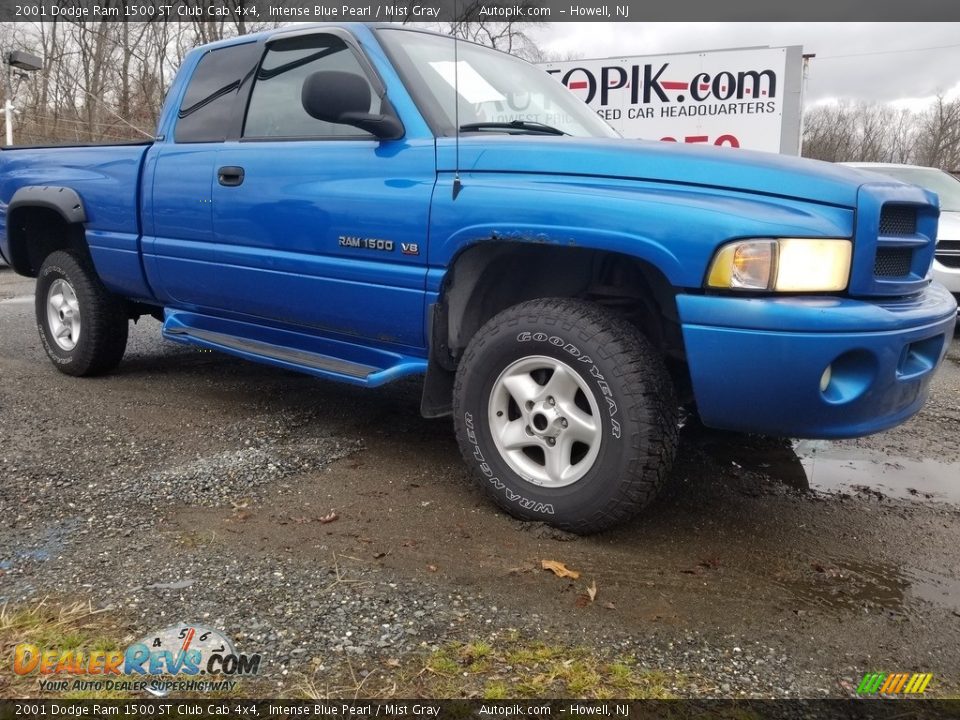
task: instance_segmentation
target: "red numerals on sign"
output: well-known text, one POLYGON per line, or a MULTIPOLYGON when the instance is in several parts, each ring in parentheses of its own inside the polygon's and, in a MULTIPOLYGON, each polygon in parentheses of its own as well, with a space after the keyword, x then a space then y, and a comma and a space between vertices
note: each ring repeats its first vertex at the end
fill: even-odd
MULTIPOLYGON (((728 146, 736 148, 740 148, 740 143, 737 137, 729 134, 725 134, 716 138, 712 143, 716 146, 728 146)), ((690 136, 685 136, 683 141, 686 143, 707 143, 711 141, 708 135, 692 135, 690 136)), ((661 141, 673 142, 677 142, 676 138, 668 136, 661 138, 661 141)))

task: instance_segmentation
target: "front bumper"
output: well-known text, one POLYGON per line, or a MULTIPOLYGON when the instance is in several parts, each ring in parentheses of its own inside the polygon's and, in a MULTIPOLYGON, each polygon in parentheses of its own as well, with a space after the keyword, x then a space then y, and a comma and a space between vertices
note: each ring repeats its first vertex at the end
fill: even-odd
POLYGON ((918 295, 907 299, 870 302, 856 299, 827 297, 751 298, 690 295, 677 296, 688 364, 698 410, 704 424, 714 428, 792 437, 817 438, 854 437, 879 432, 903 422, 918 411, 926 400, 929 384, 952 339, 958 310, 951 293, 935 282, 918 295), (832 369, 824 391, 820 388, 828 365, 832 369))

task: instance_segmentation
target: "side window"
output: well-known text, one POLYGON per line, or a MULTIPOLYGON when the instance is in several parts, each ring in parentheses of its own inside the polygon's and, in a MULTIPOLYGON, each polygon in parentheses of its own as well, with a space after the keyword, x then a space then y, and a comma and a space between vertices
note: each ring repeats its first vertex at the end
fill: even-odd
MULTIPOLYGON (((315 72, 332 70, 356 74, 369 81, 351 49, 339 38, 328 35, 311 35, 280 41, 271 45, 257 73, 247 113, 243 134, 244 138, 373 137, 371 134, 352 126, 330 123, 316 119, 307 114, 301 103, 301 91, 305 79, 315 72)), ((369 112, 380 113, 380 100, 371 86, 371 105, 369 112)))
POLYGON ((262 48, 257 42, 227 47, 211 51, 202 57, 191 78, 179 110, 173 138, 179 143, 222 142, 226 138, 229 128, 235 124, 242 109, 235 106, 235 100, 240 90, 252 75, 262 48))

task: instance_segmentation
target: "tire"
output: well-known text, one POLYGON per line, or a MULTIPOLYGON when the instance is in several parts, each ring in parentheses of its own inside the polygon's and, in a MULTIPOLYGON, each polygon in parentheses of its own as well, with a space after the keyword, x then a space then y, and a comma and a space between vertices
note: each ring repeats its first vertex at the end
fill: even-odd
POLYGON ((581 535, 608 529, 631 518, 654 499, 668 475, 678 443, 677 408, 673 387, 661 356, 635 327, 598 305, 572 299, 542 299, 515 305, 492 319, 473 336, 458 367, 453 397, 455 428, 462 454, 487 495, 509 514, 524 520, 537 520, 581 535))
POLYGON ((48 256, 42 265, 37 278, 35 303, 36 319, 41 340, 47 354, 57 369, 66 374, 76 376, 90 376, 109 372, 119 364, 125 351, 129 325, 126 302, 107 291, 89 263, 72 251, 56 251, 48 256))

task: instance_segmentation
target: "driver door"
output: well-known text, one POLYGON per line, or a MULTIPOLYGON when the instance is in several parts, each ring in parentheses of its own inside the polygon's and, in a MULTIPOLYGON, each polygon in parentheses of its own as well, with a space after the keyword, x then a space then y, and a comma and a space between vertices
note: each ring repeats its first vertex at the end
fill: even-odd
MULTIPOLYGON (((215 158, 213 184, 213 234, 221 255, 220 269, 209 281, 209 302, 263 321, 313 329, 319 334, 342 334, 385 343, 419 347, 424 345, 426 251, 429 205, 436 174, 433 143, 426 140, 382 141, 359 128, 320 121, 305 113, 300 97, 304 80, 316 71, 327 70, 356 73, 370 80, 357 50, 337 35, 322 32, 279 39, 268 46, 254 80, 241 139, 223 144, 215 158)), ((371 113, 380 110, 377 92, 371 92, 371 113)))

